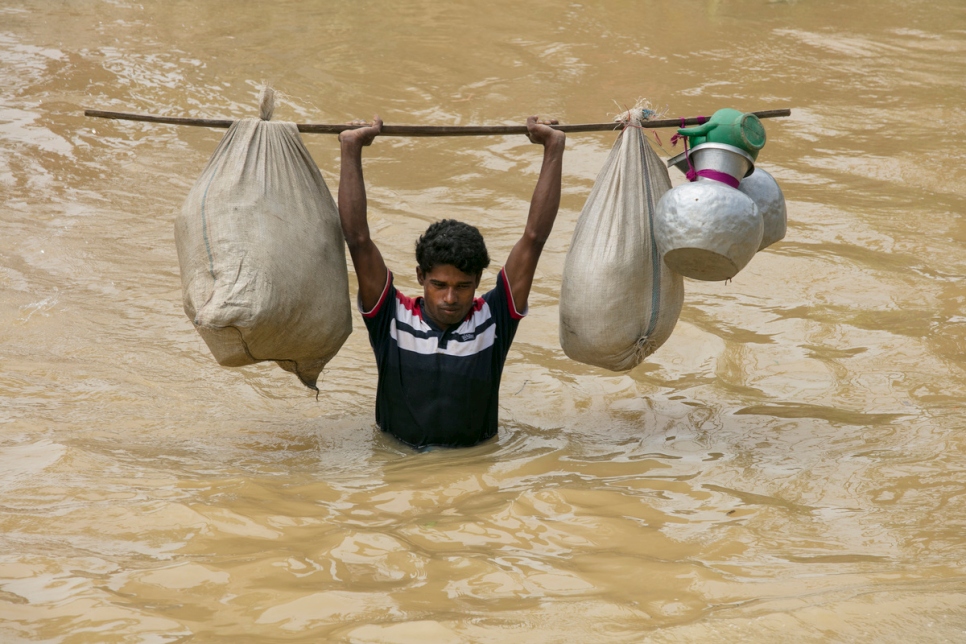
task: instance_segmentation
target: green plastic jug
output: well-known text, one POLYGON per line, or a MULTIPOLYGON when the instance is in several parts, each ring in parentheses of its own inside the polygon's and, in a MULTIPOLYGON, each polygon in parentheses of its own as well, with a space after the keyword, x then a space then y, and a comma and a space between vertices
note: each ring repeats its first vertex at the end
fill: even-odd
POLYGON ((757 159, 758 152, 764 147, 766 140, 765 130, 759 118, 752 113, 743 113, 735 109, 726 108, 716 111, 706 123, 697 126, 678 129, 678 133, 689 138, 689 145, 692 149, 702 144, 711 142, 730 145, 746 151, 753 159, 757 159))

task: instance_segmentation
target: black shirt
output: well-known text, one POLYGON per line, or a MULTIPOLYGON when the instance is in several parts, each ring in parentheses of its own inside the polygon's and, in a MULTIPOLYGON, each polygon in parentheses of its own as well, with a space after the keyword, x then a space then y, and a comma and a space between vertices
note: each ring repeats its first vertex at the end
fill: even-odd
POLYGON ((412 299, 398 292, 389 273, 385 290, 372 310, 363 313, 379 372, 376 404, 376 420, 382 430, 416 448, 432 445, 449 446, 471 446, 496 435, 498 424, 498 394, 504 362, 520 320, 526 313, 516 311, 505 272, 501 269, 495 288, 476 300, 462 324, 442 332, 423 312, 423 297, 412 299))

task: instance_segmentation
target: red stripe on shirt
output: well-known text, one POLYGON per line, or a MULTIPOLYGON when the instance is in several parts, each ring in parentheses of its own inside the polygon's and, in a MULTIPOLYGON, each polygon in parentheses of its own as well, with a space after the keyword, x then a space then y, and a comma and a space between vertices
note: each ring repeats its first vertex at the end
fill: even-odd
POLYGON ((471 319, 474 313, 480 311, 485 303, 485 301, 481 298, 475 298, 472 306, 470 310, 464 318, 464 322, 471 319))
POLYGON ((411 298, 401 293, 397 289, 396 298, 399 304, 403 306, 408 311, 418 318, 422 319, 422 308, 419 304, 419 300, 423 299, 419 297, 415 298, 411 298))

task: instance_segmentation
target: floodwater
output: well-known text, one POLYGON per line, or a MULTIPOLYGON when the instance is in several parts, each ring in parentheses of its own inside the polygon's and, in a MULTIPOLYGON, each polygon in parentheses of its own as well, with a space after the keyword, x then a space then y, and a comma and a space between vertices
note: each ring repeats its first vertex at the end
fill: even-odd
MULTIPOLYGON (((0 12, 0 641, 91 642, 878 642, 959 642, 966 639, 966 342, 966 7, 958 0, 533 2, 130 2, 126 0, 6 1, 0 12), (642 96, 671 116, 790 107, 793 117, 765 121, 770 141, 758 161, 780 181, 789 205, 789 234, 728 283, 686 282, 685 310, 671 340, 639 368, 620 375, 572 362, 558 346, 557 303, 564 257, 577 216, 615 137, 610 132, 569 136, 561 212, 505 372, 499 439, 475 448, 415 453, 380 434, 373 421, 375 369, 360 316, 345 347, 325 371, 319 399, 273 363, 235 370, 218 367, 182 311, 172 220, 223 131, 84 118, 84 107, 183 116, 240 118, 256 115, 258 87, 267 80, 281 93, 275 120, 334 123, 381 114, 389 124, 513 124, 536 112, 569 123, 606 121, 642 96)), ((480 225, 499 263, 521 232, 541 150, 521 137, 377 140, 365 153, 373 233, 404 290, 415 291, 413 241, 430 221, 451 216, 480 225)), ((333 191, 338 182, 338 145, 331 135, 303 137, 333 191)), ((667 157, 671 130, 658 132, 667 157)))

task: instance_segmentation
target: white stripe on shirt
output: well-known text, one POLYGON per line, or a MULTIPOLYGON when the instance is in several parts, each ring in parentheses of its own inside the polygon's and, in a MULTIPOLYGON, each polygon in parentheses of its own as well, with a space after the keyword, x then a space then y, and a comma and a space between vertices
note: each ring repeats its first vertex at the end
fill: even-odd
POLYGON ((426 338, 417 337, 404 329, 398 329, 394 318, 390 323, 390 337, 395 340, 400 349, 426 355, 439 354, 462 357, 475 355, 494 345, 496 337, 496 325, 491 325, 483 331, 476 334, 472 339, 464 341, 460 340, 461 333, 457 330, 456 334, 450 336, 446 348, 440 348, 437 335, 426 338))

